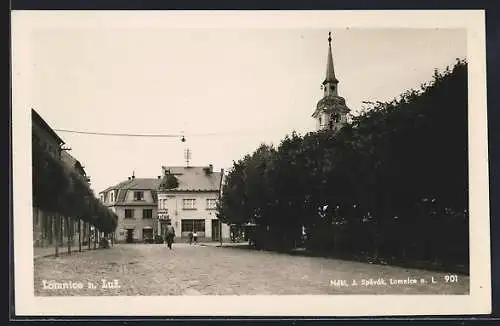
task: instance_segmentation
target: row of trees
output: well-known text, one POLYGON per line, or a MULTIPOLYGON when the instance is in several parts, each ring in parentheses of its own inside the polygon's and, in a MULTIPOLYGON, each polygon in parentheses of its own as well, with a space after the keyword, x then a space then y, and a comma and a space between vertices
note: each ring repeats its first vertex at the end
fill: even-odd
MULTIPOLYGON (((106 234, 112 233, 116 229, 118 218, 116 214, 103 205, 94 195, 87 182, 84 176, 79 174, 73 169, 67 166, 61 161, 53 157, 37 144, 34 142, 32 156, 33 206, 43 211, 51 217, 49 224, 50 230, 50 234, 52 234, 52 216, 55 216, 55 224, 56 240, 56 254, 61 235, 61 216, 68 219, 65 224, 69 231, 71 223, 69 219, 80 222, 83 221, 90 229, 91 224, 97 230, 106 234)), ((79 223, 78 232, 81 232, 79 223)))
POLYGON ((422 85, 419 90, 409 90, 393 101, 370 103, 360 115, 355 117, 337 133, 326 131, 314 132, 301 136, 294 133, 285 137, 277 147, 263 144, 253 153, 234 163, 223 187, 223 194, 218 207, 218 216, 225 222, 241 226, 249 222, 257 224, 252 239, 260 248, 275 250, 288 250, 300 244, 304 230, 307 238, 305 245, 312 251, 365 256, 380 260, 430 261, 468 266, 468 200, 467 63, 458 58, 456 64, 442 72, 435 71, 432 81, 422 85))

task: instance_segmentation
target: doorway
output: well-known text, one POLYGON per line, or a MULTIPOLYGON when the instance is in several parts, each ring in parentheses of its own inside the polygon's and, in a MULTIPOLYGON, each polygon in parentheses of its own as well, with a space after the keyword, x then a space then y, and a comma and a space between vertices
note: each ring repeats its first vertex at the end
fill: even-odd
POLYGON ((143 228, 143 241, 146 243, 153 243, 153 229, 150 227, 145 227, 147 228, 143 228))
POLYGON ((212 241, 220 241, 220 221, 217 219, 215 219, 211 221, 212 229, 212 241))
POLYGON ((134 229, 127 229, 126 232, 127 230, 126 239, 126 243, 133 243, 133 235, 134 229))

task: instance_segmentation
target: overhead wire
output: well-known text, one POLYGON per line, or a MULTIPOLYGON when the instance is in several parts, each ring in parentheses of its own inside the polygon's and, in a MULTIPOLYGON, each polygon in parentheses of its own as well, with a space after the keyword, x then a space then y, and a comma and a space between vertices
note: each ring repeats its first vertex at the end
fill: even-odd
MULTIPOLYGON (((240 134, 246 131, 243 130, 223 132, 209 133, 203 133, 191 134, 187 133, 171 134, 147 134, 125 133, 101 132, 64 129, 54 129, 54 131, 61 132, 80 134, 87 135, 104 136, 127 137, 138 137, 161 138, 173 138, 190 137, 213 136, 235 134, 240 134)), ((255 133, 256 131, 248 130, 247 132, 251 133, 255 133)))
MULTIPOLYGON (((120 133, 101 132, 83 131, 64 129, 54 129, 55 131, 62 132, 82 134, 88 135, 109 136, 133 137, 140 137, 163 138, 175 138, 182 137, 187 135, 182 133, 178 134, 142 134, 120 133)), ((218 135, 215 133, 208 133, 204 134, 189 134, 189 136, 207 136, 218 135)))

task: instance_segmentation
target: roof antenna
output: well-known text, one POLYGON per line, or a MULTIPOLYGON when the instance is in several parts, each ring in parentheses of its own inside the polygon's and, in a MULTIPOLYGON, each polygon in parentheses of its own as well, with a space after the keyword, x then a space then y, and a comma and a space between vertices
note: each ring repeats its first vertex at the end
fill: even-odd
POLYGON ((185 150, 184 157, 186 161, 186 166, 189 167, 189 165, 191 157, 191 152, 189 148, 188 148, 185 150))

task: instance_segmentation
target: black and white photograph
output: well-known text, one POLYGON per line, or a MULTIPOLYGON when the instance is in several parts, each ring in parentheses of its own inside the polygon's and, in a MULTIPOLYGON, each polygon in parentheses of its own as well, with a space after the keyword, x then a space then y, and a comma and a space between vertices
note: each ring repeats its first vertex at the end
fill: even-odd
POLYGON ((16 311, 32 315, 309 315, 329 316, 466 314, 490 312, 491 301, 484 11, 199 12, 39 11, 12 13, 13 199, 16 311))

